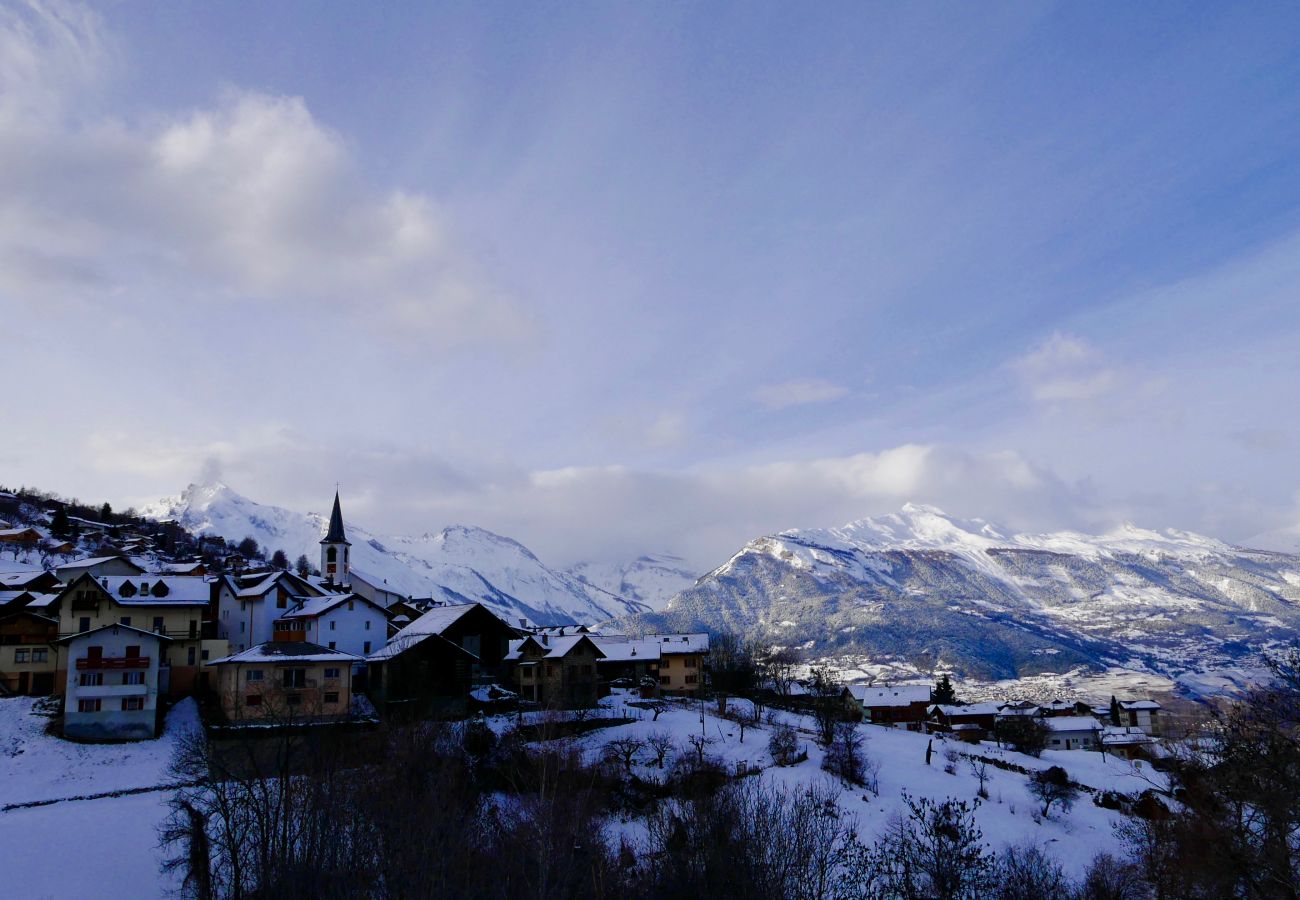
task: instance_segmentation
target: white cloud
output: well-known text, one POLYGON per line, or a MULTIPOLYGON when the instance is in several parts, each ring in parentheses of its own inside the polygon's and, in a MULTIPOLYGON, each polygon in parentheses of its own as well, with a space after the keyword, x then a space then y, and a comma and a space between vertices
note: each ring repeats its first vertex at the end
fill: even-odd
POLYGON ((793 380, 761 387, 754 391, 753 398, 762 405, 770 409, 781 409, 789 407, 829 402, 846 396, 849 392, 847 388, 819 378, 794 379, 793 380))
POLYGON ((102 30, 97 18, 76 7, 35 5, 24 16, 12 11, 0 17, 0 293, 29 303, 103 301, 144 306, 185 303, 223 312, 232 300, 349 317, 386 337, 438 343, 517 341, 530 333, 529 317, 457 246, 445 213, 426 195, 399 190, 378 191, 368 186, 346 141, 315 118, 302 98, 231 89, 216 105, 175 116, 158 114, 146 125, 52 113, 75 106, 82 85, 103 69, 102 30))
POLYGON ((1052 405, 1095 401, 1119 388, 1124 381, 1118 368, 1109 363, 1099 351, 1084 339, 1057 331, 1039 345, 1013 363, 1013 367, 1020 376, 1033 399, 1041 403, 1052 405))

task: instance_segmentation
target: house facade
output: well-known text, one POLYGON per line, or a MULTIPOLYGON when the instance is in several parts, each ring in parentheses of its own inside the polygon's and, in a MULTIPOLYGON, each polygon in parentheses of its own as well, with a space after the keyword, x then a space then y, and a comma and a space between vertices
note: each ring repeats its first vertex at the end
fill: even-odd
POLYGON ((874 724, 889 725, 899 725, 913 729, 919 729, 931 705, 932 691, 930 685, 907 685, 885 686, 851 685, 843 689, 841 696, 850 707, 860 712, 864 721, 874 724))
POLYGON ((64 736, 89 740, 135 740, 156 737, 162 659, 171 638, 128 625, 109 624, 60 639, 59 643, 65 648, 67 660, 64 688, 64 736))
POLYGON ((368 657, 368 687, 372 697, 384 704, 404 703, 414 707, 448 707, 460 704, 474 687, 506 681, 505 660, 517 633, 506 622, 482 604, 473 603, 434 607, 421 615, 391 638, 385 646, 368 657))
POLYGON ((275 639, 275 623, 304 599, 326 595, 325 591, 309 581, 286 570, 246 575, 227 575, 217 581, 216 634, 227 641, 232 652, 236 653, 275 639))
POLYGON ((352 669, 363 660, 356 656, 302 641, 264 643, 212 663, 218 673, 216 690, 223 711, 230 724, 246 724, 263 722, 336 721, 350 717, 352 698, 352 669))
POLYGON ((1086 716, 1051 716, 1040 719, 1048 731, 1047 749, 1056 750, 1091 750, 1099 747, 1100 735, 1100 726, 1096 719, 1086 716))
MULTIPOLYGON (((56 599, 60 635, 66 637, 110 625, 134 627, 167 637, 171 641, 161 650, 160 679, 163 694, 181 697, 205 686, 205 666, 209 660, 226 655, 226 643, 215 636, 213 626, 204 627, 210 616, 213 584, 200 578, 147 575, 139 576, 94 576, 83 574, 72 581, 56 599)), ((62 683, 68 666, 62 656, 55 683, 62 683)))
POLYGON ((388 636, 386 610, 356 593, 330 594, 300 600, 274 622, 273 641, 304 641, 359 656, 366 656, 387 644, 388 636))
POLYGON ((588 634, 557 637, 542 633, 512 642, 508 660, 513 663, 515 691, 525 700, 549 706, 576 707, 593 705, 598 697, 597 661, 605 656, 588 634))
POLYGON ((58 656, 57 644, 59 624, 57 620, 28 610, 20 609, 0 616, 0 683, 8 692, 21 695, 45 696, 54 693, 58 656))

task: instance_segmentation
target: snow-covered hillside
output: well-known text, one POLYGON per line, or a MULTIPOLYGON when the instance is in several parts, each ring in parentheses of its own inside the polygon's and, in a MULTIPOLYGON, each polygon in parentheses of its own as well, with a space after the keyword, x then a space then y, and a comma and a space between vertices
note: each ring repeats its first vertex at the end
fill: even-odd
POLYGON ((860 520, 839 528, 787 531, 753 540, 724 564, 675 597, 652 624, 658 627, 723 629, 759 633, 779 643, 802 645, 815 657, 862 655, 905 664, 924 672, 948 667, 967 677, 1000 678, 1121 665, 1173 675, 1208 666, 1232 665, 1260 648, 1300 637, 1300 556, 1238 548, 1208 537, 1172 530, 1157 532, 1128 525, 1098 537, 1078 533, 1016 534, 985 521, 955 519, 932 507, 909 505, 896 514, 860 520))
MULTIPOLYGON (((623 598, 563 572, 550 569, 520 543, 477 527, 455 526, 417 536, 380 536, 349 520, 345 523, 352 546, 352 570, 409 596, 481 601, 512 621, 521 616, 539 624, 591 623, 646 610, 636 599, 623 598)), ((291 560, 304 553, 315 565, 319 560, 319 541, 326 529, 327 517, 319 513, 300 513, 254 502, 221 483, 190 484, 181 494, 144 509, 143 514, 156 519, 174 519, 193 533, 213 533, 234 542, 250 536, 269 551, 282 548, 291 560)))
POLYGON ((667 554, 648 554, 625 563, 606 563, 584 562, 572 567, 567 571, 582 581, 622 597, 635 600, 655 610, 662 609, 674 595, 691 586, 697 579, 698 573, 688 569, 683 558, 667 554))

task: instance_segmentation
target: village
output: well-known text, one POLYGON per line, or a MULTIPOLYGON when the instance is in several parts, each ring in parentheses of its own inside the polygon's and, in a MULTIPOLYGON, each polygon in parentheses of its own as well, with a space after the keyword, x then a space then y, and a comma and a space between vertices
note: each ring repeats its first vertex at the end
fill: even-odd
MULTIPOLYGON (((622 634, 606 627, 509 622, 480 603, 452 603, 405 597, 353 568, 340 499, 336 493, 326 534, 321 538, 319 574, 259 564, 231 551, 211 573, 201 560, 164 562, 147 571, 142 555, 153 548, 151 536, 125 529, 80 518, 85 555, 71 541, 51 534, 58 506, 35 523, 0 522, 0 544, 14 557, 39 555, 47 565, 0 575, 0 689, 4 694, 60 697, 62 736, 90 742, 155 738, 168 707, 187 696, 198 698, 209 722, 222 727, 347 723, 387 718, 458 717, 507 709, 589 709, 613 690, 631 691, 644 700, 712 694, 709 634, 622 634)), ((1099 750, 1132 759, 1153 754, 1160 732, 1160 703, 1148 698, 1113 698, 1108 706, 1062 699, 1041 705, 1018 699, 960 705, 948 675, 937 684, 847 685, 840 692, 845 714, 868 724, 945 734, 969 743, 998 739, 1024 722, 1034 722, 1038 746, 1055 750, 1099 750)), ((11 494, 2 497, 12 516, 23 504, 11 494)))

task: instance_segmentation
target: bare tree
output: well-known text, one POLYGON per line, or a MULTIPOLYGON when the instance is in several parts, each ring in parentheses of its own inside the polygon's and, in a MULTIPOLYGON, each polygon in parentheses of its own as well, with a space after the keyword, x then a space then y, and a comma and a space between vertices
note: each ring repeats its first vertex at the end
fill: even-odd
POLYGON ((646 745, 653 756, 656 767, 660 769, 664 769, 666 759, 670 755, 677 745, 671 733, 664 731, 657 731, 648 735, 646 739, 646 745))
POLYGON ((977 796, 982 799, 989 799, 987 785, 991 777, 987 761, 979 757, 967 756, 968 767, 978 782, 977 796))
POLYGON ((609 741, 605 745, 605 753, 608 759, 621 763, 626 774, 630 775, 637 758, 645 748, 645 742, 635 737, 624 737, 609 741))

